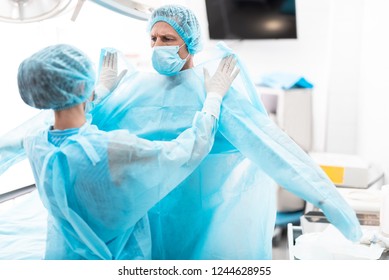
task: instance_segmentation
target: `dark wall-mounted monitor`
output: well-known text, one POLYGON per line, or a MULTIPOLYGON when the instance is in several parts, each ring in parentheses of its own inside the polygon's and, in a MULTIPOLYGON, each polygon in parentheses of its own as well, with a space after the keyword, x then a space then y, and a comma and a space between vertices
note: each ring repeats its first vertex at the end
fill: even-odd
POLYGON ((297 39, 296 9, 295 0, 206 0, 206 6, 210 39, 297 39))

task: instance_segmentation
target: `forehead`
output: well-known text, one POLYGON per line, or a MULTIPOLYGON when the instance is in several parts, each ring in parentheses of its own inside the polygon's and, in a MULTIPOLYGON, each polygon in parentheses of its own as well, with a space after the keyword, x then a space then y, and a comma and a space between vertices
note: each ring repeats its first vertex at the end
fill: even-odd
POLYGON ((176 32, 172 26, 165 22, 161 21, 155 23, 150 32, 150 34, 155 35, 161 36, 166 35, 172 35, 180 37, 178 33, 176 32))

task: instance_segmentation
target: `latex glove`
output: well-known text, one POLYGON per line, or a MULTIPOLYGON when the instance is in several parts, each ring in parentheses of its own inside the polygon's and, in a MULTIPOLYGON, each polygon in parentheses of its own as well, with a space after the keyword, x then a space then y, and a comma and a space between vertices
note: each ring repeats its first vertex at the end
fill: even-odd
POLYGON ((377 244, 381 246, 383 248, 389 249, 389 237, 387 237, 383 235, 377 230, 368 230, 364 232, 362 238, 360 239, 360 243, 363 244, 371 245, 372 244, 377 244))
POLYGON ((239 73, 240 69, 236 67, 237 60, 231 55, 222 59, 222 60, 219 64, 218 68, 213 76, 211 78, 207 69, 204 67, 204 73, 205 85, 207 94, 216 94, 223 98, 229 89, 233 81, 239 73))
POLYGON ((333 225, 339 229, 346 238, 354 242, 359 241, 363 235, 361 227, 356 215, 355 211, 349 206, 345 200, 339 193, 335 191, 337 189, 332 190, 328 189, 327 197, 321 201, 319 206, 323 211, 326 217, 333 225))
POLYGON ((113 91, 127 72, 127 70, 123 70, 118 76, 117 56, 117 52, 107 52, 103 60, 102 66, 95 91, 95 100, 94 98, 95 103, 99 103, 106 95, 113 91))

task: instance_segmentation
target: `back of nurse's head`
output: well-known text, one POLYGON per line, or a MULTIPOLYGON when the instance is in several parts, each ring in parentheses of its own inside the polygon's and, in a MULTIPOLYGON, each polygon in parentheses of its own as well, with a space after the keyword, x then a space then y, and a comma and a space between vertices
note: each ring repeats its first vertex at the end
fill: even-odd
POLYGON ((202 50, 201 32, 199 23, 194 13, 189 9, 183 6, 179 5, 164 5, 153 11, 153 12, 149 20, 148 28, 150 32, 152 28, 157 22, 162 21, 168 23, 180 36, 183 40, 187 46, 189 53, 193 55, 202 50))
POLYGON ((93 65, 90 59, 83 52, 72 46, 64 44, 59 44, 44 48, 24 60, 19 66, 17 79, 20 96, 26 104, 39 109, 43 109, 64 110, 75 106, 86 101, 91 95, 94 89, 96 76, 93 65))

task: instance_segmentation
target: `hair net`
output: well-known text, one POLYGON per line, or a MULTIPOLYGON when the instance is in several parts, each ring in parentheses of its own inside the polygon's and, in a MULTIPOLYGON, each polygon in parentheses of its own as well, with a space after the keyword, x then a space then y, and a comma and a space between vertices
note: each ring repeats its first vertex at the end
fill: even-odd
POLYGON ((178 5, 166 5, 157 9, 153 12, 149 21, 149 32, 157 21, 163 21, 167 23, 173 27, 178 34, 179 34, 186 44, 190 54, 194 54, 200 51, 202 47, 201 41, 201 37, 200 26, 196 17, 194 13, 186 7, 178 5))
POLYGON ((95 73, 92 62, 84 53, 72 46, 63 44, 46 47, 26 59, 20 64, 18 72, 18 86, 21 97, 26 104, 39 109, 49 109, 60 110, 72 107, 86 101, 92 93, 95 83, 95 73))

